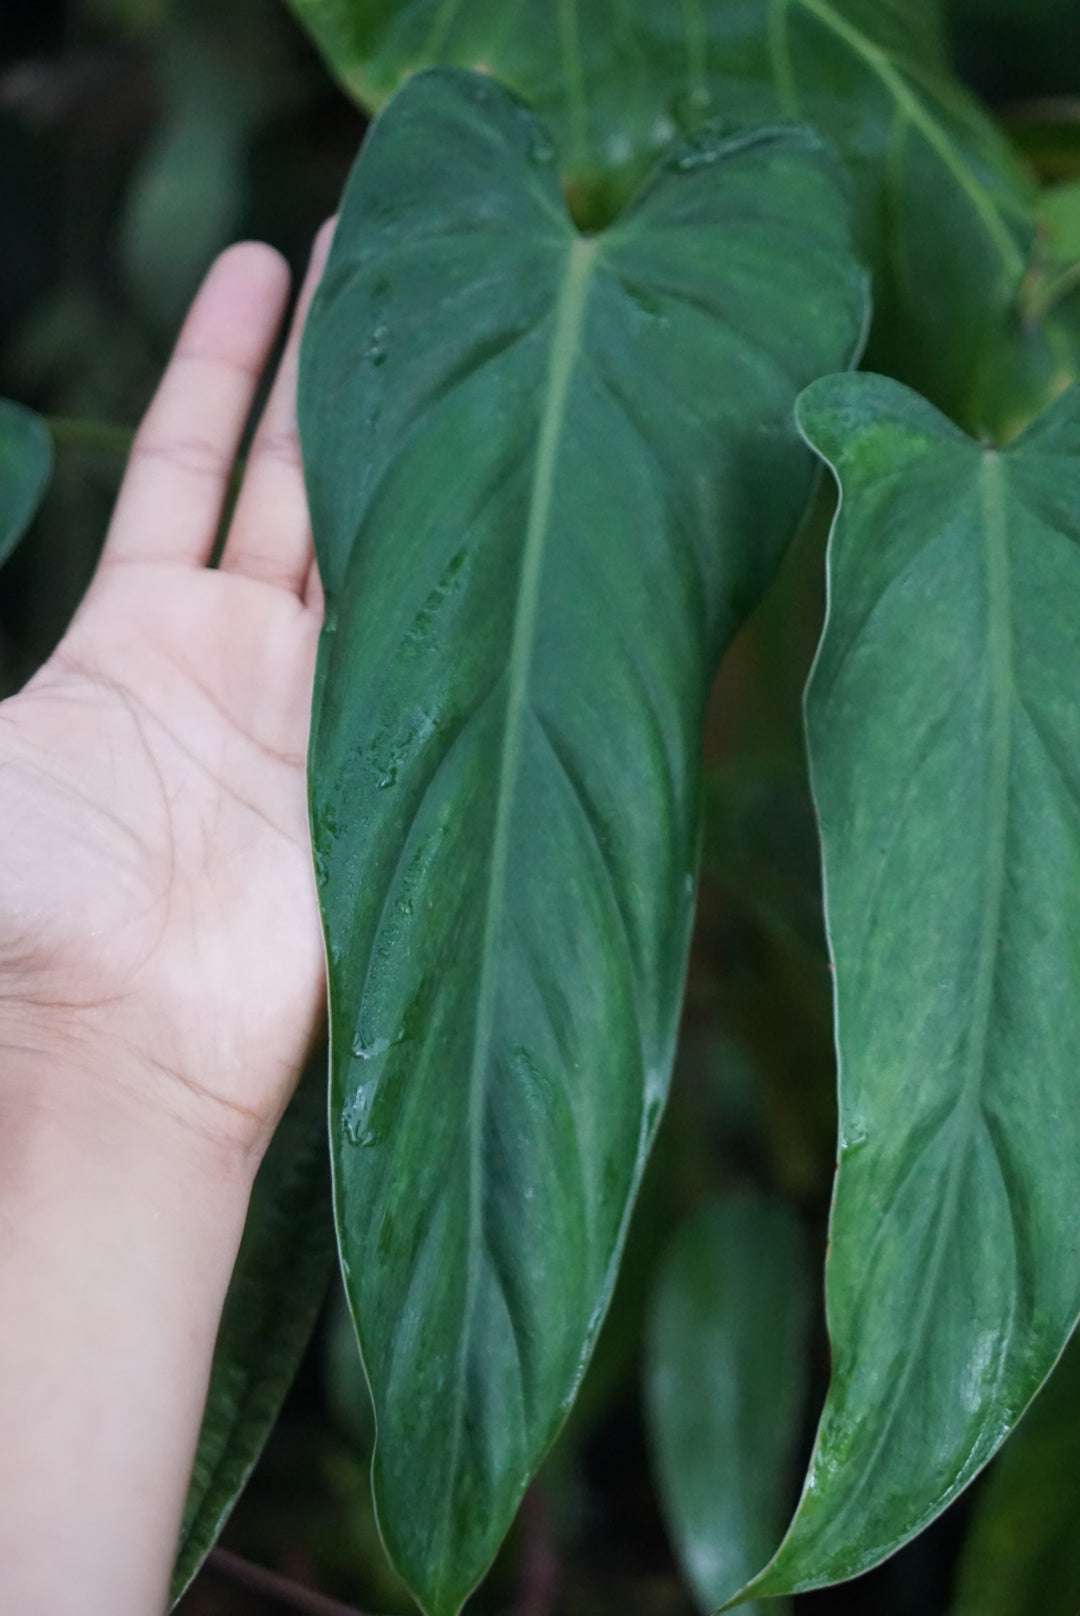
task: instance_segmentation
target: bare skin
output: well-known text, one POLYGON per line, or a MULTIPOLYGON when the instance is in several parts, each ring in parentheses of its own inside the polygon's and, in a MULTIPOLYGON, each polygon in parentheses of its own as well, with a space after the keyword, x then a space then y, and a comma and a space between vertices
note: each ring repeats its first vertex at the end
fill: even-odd
POLYGON ((321 233, 292 333, 255 439, 219 569, 207 566, 239 438, 288 297, 288 270, 275 252, 253 242, 228 251, 209 273, 136 441, 96 577, 60 648, 23 691, 0 705, 0 1312, 0 1574, 5 1605, 25 1616, 153 1616, 162 1609, 220 1311, 255 1171, 324 1013, 325 975, 307 826, 303 763, 321 607, 296 439, 294 399, 298 329, 329 241, 321 233))

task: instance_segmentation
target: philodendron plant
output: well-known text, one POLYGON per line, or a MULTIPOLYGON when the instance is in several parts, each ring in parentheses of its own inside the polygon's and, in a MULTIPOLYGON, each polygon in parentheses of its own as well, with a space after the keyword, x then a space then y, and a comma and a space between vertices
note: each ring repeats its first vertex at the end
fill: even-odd
MULTIPOLYGON (((291 0, 337 77, 374 117, 349 182, 302 348, 298 417, 325 604, 310 748, 311 827, 330 975, 329 1153, 337 1249, 376 1416, 373 1491, 385 1549, 428 1616, 454 1616, 484 1574, 574 1400, 607 1306, 673 1064, 701 840, 703 714, 716 664, 776 570, 827 466, 840 496, 828 552, 828 612, 805 709, 835 992, 840 1137, 825 1281, 832 1375, 800 1502, 776 1552, 809 1309, 790 1212, 745 1195, 700 1210, 663 1260, 646 1336, 646 1400, 658 1485, 678 1555, 702 1608, 819 1587, 872 1567, 933 1520, 998 1450, 1055 1366, 1080 1312, 1080 393, 1080 192, 1039 193, 1001 131, 952 76, 934 0, 441 0, 291 0)), ((176 1579, 182 1589, 216 1536, 265 1439, 320 1304, 331 1247, 319 1071, 309 1073, 262 1173, 226 1316, 176 1579)), ((24 410, 0 412, 0 558, 22 531, 47 476, 48 442, 24 410)))

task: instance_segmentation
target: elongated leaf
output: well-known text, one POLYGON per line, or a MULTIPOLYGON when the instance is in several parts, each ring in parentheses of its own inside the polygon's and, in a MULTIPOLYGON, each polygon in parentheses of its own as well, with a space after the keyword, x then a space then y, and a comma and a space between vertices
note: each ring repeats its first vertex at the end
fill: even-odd
POLYGON ((50 478, 52 466, 52 446, 45 423, 30 410, 7 400, 0 399, 0 566, 6 561, 21 539, 38 508, 50 478))
POLYGON ((310 1065, 270 1145, 255 1183, 250 1208, 218 1335, 207 1404, 187 1502, 173 1582, 173 1598, 178 1600, 218 1537, 265 1444, 307 1344, 328 1285, 334 1256, 325 1107, 325 1060, 310 1065))
POLYGON ((664 1256, 653 1300, 647 1344, 646 1385, 650 1440, 663 1509, 682 1569, 706 1616, 747 1581, 778 1541, 805 1384, 805 1355, 809 1305, 806 1258, 798 1222, 782 1203, 738 1194, 710 1204, 683 1225, 664 1256))
POLYGON ((836 976, 841 1132, 826 1287, 834 1372, 802 1500, 784 1545, 751 1591, 771 1594, 852 1576, 887 1555, 941 1511, 998 1448, 1050 1371, 1080 1311, 1080 1081, 1075 1056, 1080 1030, 1080 640, 1080 389, 1071 390, 1004 453, 976 446, 906 388, 874 376, 824 380, 800 400, 799 419, 809 439, 836 469, 844 500, 830 541, 828 621, 807 697, 811 768, 823 842, 827 919, 836 976))
POLYGON ((454 1612, 484 1570, 573 1396, 607 1302, 630 1205, 666 1091, 691 917, 698 828, 700 718, 714 658, 779 558, 811 486, 791 412, 796 381, 854 353, 864 318, 864 281, 849 255, 846 208, 830 164, 809 132, 760 131, 679 151, 609 234, 582 238, 568 221, 544 126, 488 79, 444 71, 412 78, 374 126, 347 189, 330 259, 307 326, 300 376, 300 425, 328 616, 318 666, 310 776, 313 837, 330 963, 333 1143, 338 1233, 379 1424, 373 1483, 388 1550, 429 1612, 454 1612))
POLYGON ((652 0, 630 7, 621 0, 501 0, 289 0, 341 80, 366 106, 375 107, 417 67, 439 63, 485 68, 519 92, 552 124, 567 178, 589 223, 608 217, 661 149, 705 118, 794 117, 815 124, 848 162, 858 198, 862 250, 875 267, 875 362, 921 389, 971 429, 1007 432, 1075 367, 1076 352, 1056 329, 1044 331, 1020 301, 1035 242, 1034 195, 998 129, 947 70, 937 0, 652 0))
POLYGON ((1080 1545, 1076 1528, 1080 1515, 1080 1340, 1074 1337, 1028 1414, 996 1462, 978 1504, 961 1560, 954 1616, 1075 1616, 1080 1609, 1080 1545))

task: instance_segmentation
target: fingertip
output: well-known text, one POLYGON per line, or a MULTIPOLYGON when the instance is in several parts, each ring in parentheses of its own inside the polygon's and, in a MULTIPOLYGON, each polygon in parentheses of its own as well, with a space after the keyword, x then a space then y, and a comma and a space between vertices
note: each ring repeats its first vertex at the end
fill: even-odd
POLYGON ((195 355, 226 359, 243 368, 259 371, 288 302, 291 278, 286 260, 273 248, 261 242, 241 242, 226 249, 211 265, 186 319, 175 349, 178 356, 195 355))
POLYGON ((211 273, 238 274, 277 285, 291 281, 291 274, 287 260, 279 250, 268 243, 258 240, 246 240, 231 245, 222 251, 214 263, 211 273))
POLYGON ((221 253, 212 266, 204 285, 229 302, 234 301, 245 307, 281 309, 287 300, 291 284, 291 273, 286 259, 277 249, 262 241, 244 241, 231 246, 221 253))

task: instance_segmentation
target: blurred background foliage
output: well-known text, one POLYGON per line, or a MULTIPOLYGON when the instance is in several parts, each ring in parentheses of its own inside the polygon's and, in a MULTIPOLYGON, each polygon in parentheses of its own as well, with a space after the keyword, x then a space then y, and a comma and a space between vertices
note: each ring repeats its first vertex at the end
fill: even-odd
MULTIPOLYGON (((0 695, 18 687, 55 645, 93 568, 129 438, 163 365, 183 309, 216 251, 239 236, 260 236, 282 249, 299 275, 314 229, 331 211, 364 129, 362 116, 341 95, 278 0, 0 0, 0 393, 44 412, 54 429, 56 478, 30 536, 0 576, 0 695)), ((728 656, 710 711, 707 839, 697 929, 672 1099, 639 1204, 616 1296, 582 1395, 475 1606, 522 1616, 689 1616, 695 1601, 679 1575, 651 1478, 642 1364, 652 1298, 672 1234, 725 1193, 750 1190, 780 1205, 803 1233, 788 1252, 813 1300, 787 1509, 828 1377, 820 1294, 835 1128, 831 1011, 813 820, 803 764, 800 695, 821 621, 822 555, 832 493, 825 487, 771 593, 728 656)), ((380 1550, 366 1476, 374 1430, 344 1302, 334 1294, 272 1440, 217 1552, 181 1603, 184 1616, 245 1616, 258 1612, 408 1611, 411 1604, 380 1550)), ((1075 1524, 1080 1444, 1080 1377, 1073 1357, 991 1473, 936 1525, 885 1566, 851 1586, 797 1599, 797 1615, 1075 1616, 1080 1590, 1075 1524)), ((1067 272, 1080 254, 1080 9, 1075 0, 955 0, 950 11, 957 67, 993 107, 1048 195, 1044 227, 1067 272)))

